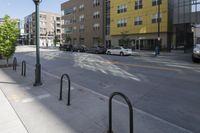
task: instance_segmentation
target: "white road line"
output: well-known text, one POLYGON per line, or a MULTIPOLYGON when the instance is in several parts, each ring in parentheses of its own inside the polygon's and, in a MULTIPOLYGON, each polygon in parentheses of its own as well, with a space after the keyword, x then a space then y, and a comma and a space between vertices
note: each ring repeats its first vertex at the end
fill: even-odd
MULTIPOLYGON (((154 115, 137 108, 133 107, 135 111, 136 111, 142 114, 150 117, 161 122, 169 125, 187 133, 194 133, 194 132, 189 130, 177 125, 165 120, 154 115)), ((87 91, 91 92, 91 93, 104 98, 107 100, 109 100, 109 97, 107 96, 97 92, 85 87, 80 85, 73 82, 72 83, 73 85, 79 87, 80 87, 86 90, 87 91)), ((60 77, 51 73, 48 72, 44 70, 42 72, 47 75, 51 76, 57 79, 60 79, 60 77)), ((113 99, 114 102, 121 105, 125 107, 129 107, 127 105, 122 102, 121 102, 117 100, 113 99)), ((31 67, 33 68, 32 65, 31 67)))
POLYGON ((51 96, 50 94, 42 94, 44 95, 40 95, 36 97, 31 98, 27 98, 23 100, 22 99, 22 103, 29 103, 37 100, 41 100, 47 98, 51 96))

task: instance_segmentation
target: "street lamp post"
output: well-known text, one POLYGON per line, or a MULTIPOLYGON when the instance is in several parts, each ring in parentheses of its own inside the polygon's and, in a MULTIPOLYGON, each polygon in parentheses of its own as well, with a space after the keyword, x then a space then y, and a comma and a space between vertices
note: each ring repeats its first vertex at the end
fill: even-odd
POLYGON ((36 26, 36 40, 35 38, 36 46, 36 63, 35 68, 36 66, 35 71, 35 81, 34 86, 38 86, 42 85, 41 78, 41 68, 40 59, 39 44, 40 43, 39 40, 40 33, 39 32, 39 4, 43 1, 41 0, 33 0, 33 1, 35 4, 35 10, 36 26))
POLYGON ((160 45, 160 23, 161 19, 160 16, 161 18, 160 12, 160 8, 161 0, 158 0, 158 48, 160 45))

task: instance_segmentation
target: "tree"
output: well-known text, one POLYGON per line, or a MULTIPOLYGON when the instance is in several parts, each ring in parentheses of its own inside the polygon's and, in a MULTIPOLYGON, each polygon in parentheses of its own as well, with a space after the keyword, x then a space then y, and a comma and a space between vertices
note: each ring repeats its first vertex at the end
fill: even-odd
POLYGON ((16 20, 12 20, 9 16, 6 15, 4 18, 4 20, 3 24, 0 25, 0 53, 5 59, 6 57, 7 63, 8 66, 8 61, 10 57, 14 54, 16 47, 15 42, 16 44, 17 38, 19 35, 19 30, 17 26, 17 22, 16 20))
POLYGON ((65 38, 65 43, 71 43, 71 37, 68 35, 66 35, 65 38))
POLYGON ((97 37, 98 46, 102 46, 103 39, 101 37, 97 37))
POLYGON ((60 40, 58 36, 55 36, 54 39, 54 45, 56 46, 57 43, 61 41, 60 40))
POLYGON ((131 43, 131 41, 128 37, 128 31, 124 31, 126 32, 121 32, 121 39, 119 41, 119 45, 122 46, 126 47, 130 47, 131 43))

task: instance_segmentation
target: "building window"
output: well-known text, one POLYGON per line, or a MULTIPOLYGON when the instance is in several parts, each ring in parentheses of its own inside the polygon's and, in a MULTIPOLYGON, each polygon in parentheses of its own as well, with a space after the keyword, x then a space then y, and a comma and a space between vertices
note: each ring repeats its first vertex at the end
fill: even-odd
POLYGON ((64 32, 65 34, 73 32, 72 31, 72 27, 68 27, 64 29, 64 32))
POLYGON ((93 30, 96 31, 100 29, 100 25, 97 23, 93 25, 93 30))
POLYGON ((162 15, 160 13, 160 18, 158 18, 158 13, 152 16, 152 23, 157 23, 162 21, 162 15))
POLYGON ((93 6, 99 6, 100 5, 100 1, 98 0, 93 0, 93 6))
POLYGON ((125 19, 120 19, 119 21, 118 19, 117 26, 118 27, 126 27, 127 23, 127 20, 125 19))
POLYGON ((157 5, 162 4, 162 0, 152 0, 152 6, 156 6, 157 5))
POLYGON ((84 4, 83 4, 79 6, 79 11, 83 11, 84 9, 84 4))
POLYGON ((73 12, 73 8, 69 8, 71 9, 65 9, 64 11, 64 15, 67 15, 72 13, 73 12))
POLYGON ((93 13, 93 18, 96 19, 100 17, 100 15, 99 11, 97 11, 93 13))
POLYGON ((61 18, 60 17, 56 17, 56 21, 60 22, 61 18))
POLYGON ((82 22, 84 22, 84 15, 80 15, 79 17, 79 21, 82 22))
POLYGON ((77 31, 77 27, 75 25, 73 28, 73 32, 76 32, 77 31))
POLYGON ((117 13, 119 13, 117 14, 127 12, 127 5, 123 4, 124 5, 119 5, 117 9, 117 13))
POLYGON ((73 8, 73 12, 76 12, 76 9, 78 8, 74 7, 73 8))
POLYGON ((57 28, 56 33, 60 34, 62 32, 60 31, 62 30, 58 29, 57 28))
POLYGON ((142 25, 143 19, 141 16, 136 16, 138 17, 135 17, 134 21, 134 25, 142 25))
POLYGON ((64 20, 64 25, 68 25, 72 23, 72 21, 67 19, 68 20, 64 20))
POLYGON ((143 8, 142 1, 143 0, 136 0, 135 3, 135 10, 143 8))
POLYGON ((192 12, 200 12, 200 0, 192 0, 191 3, 191 8, 192 12))
POLYGON ((84 25, 80 25, 79 31, 80 33, 84 32, 84 25))
POLYGON ((76 23, 76 19, 74 17, 72 20, 72 23, 76 23))
POLYGON ((84 38, 79 38, 79 43, 80 45, 84 45, 84 38))

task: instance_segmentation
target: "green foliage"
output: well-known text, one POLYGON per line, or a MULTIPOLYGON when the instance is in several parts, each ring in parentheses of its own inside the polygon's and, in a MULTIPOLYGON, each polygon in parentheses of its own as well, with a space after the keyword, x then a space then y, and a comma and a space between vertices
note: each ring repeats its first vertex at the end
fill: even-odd
POLYGON ((71 39, 72 40, 70 36, 68 35, 66 35, 65 38, 65 43, 71 43, 71 39))
POLYGON ((128 37, 128 31, 124 31, 126 32, 121 32, 121 39, 119 40, 119 44, 120 46, 129 47, 131 46, 131 41, 128 37))
POLYGON ((17 38, 19 35, 19 30, 17 26, 17 21, 13 20, 8 16, 7 15, 4 17, 4 21, 0 26, 0 54, 8 60, 14 53, 15 51, 15 46, 16 48, 15 44, 17 40, 17 38))
POLYGON ((104 40, 100 37, 97 38, 98 46, 101 46, 103 41, 104 40))
POLYGON ((54 45, 56 45, 59 41, 60 43, 60 40, 58 36, 55 36, 54 41, 54 45))

